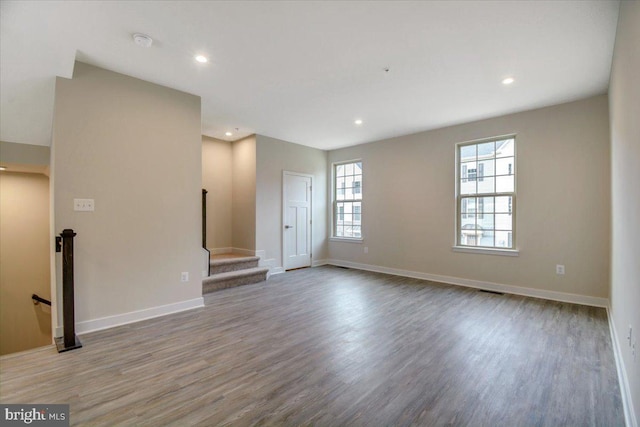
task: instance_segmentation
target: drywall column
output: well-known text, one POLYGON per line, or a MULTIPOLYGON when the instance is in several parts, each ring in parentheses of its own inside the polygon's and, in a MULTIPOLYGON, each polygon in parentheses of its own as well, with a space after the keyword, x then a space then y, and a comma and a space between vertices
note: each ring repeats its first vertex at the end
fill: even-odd
POLYGON ((610 111, 611 146, 612 214, 611 268, 611 316, 618 343, 624 396, 627 404, 627 423, 636 427, 640 421, 640 262, 640 198, 638 188, 640 181, 640 83, 640 3, 636 1, 622 1, 621 5, 613 61, 609 95, 610 111), (631 340, 627 339, 630 325, 632 329, 631 340), (635 359, 632 346, 635 342, 635 359))
POLYGON ((58 78, 56 82, 52 160, 55 212, 55 233, 69 227, 76 231, 75 246, 76 322, 79 333, 202 305, 201 274, 201 159, 202 147, 199 97, 81 63, 76 63, 72 80, 58 78), (74 212, 75 198, 95 199, 95 212, 74 212), (188 273, 189 279, 181 282, 182 272, 188 273))
POLYGON ((207 231, 207 248, 214 252, 231 250, 233 245, 232 236, 232 146, 231 142, 203 136, 202 141, 202 187, 208 191, 207 198, 207 217, 206 221, 207 231))
POLYGON ((236 251, 251 254, 255 251, 256 235, 256 139, 254 135, 232 143, 232 212, 232 237, 233 247, 236 251))

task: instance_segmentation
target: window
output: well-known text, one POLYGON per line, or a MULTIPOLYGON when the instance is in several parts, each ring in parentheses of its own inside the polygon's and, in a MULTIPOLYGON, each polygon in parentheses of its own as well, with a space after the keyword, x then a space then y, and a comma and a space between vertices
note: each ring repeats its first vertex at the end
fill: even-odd
POLYGON ((335 164, 333 168, 333 192, 334 196, 333 207, 333 237, 352 239, 362 239, 362 228, 361 224, 362 212, 362 162, 358 161, 352 162, 335 164))
POLYGON ((514 229, 515 195, 515 136, 457 145, 457 183, 456 187, 457 209, 457 246, 505 249, 515 249, 514 229))

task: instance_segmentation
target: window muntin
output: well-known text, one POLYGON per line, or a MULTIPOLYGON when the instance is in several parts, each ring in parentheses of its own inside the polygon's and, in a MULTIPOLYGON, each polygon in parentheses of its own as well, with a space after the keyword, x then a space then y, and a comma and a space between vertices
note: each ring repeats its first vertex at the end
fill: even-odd
POLYGON ((333 237, 352 239, 362 239, 362 161, 351 161, 353 162, 335 164, 333 172, 334 181, 333 188, 334 199, 333 206, 333 237))
POLYGON ((457 246, 509 249, 515 249, 514 235, 515 181, 515 136, 480 142, 457 144, 457 210, 457 246))

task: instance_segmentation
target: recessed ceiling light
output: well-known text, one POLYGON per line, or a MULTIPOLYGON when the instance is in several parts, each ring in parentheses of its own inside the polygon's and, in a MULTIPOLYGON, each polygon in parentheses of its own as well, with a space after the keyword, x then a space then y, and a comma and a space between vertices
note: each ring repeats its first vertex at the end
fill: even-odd
POLYGON ((147 48, 151 46, 153 42, 152 38, 144 34, 138 33, 137 33, 133 35, 134 42, 139 46, 147 48))
POLYGON ((195 58, 196 61, 201 63, 205 63, 208 62, 208 58, 202 55, 197 55, 195 58))
POLYGON ((231 132, 226 132, 225 135, 227 136, 231 136, 234 134, 231 132))
POLYGON ((359 119, 356 119, 354 122, 355 125, 361 125, 363 124, 363 120, 359 119))
POLYGON ((0 166, 0 171, 4 171, 8 169, 4 166, 0 166))
POLYGON ((503 78, 502 83, 505 85, 509 85, 513 83, 514 82, 514 78, 510 77, 508 77, 504 79, 503 78))

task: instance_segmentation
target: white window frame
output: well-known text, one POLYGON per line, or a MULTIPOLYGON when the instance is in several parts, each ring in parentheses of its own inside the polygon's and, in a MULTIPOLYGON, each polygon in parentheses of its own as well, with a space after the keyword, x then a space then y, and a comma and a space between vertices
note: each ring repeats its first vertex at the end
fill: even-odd
MULTIPOLYGON (((516 134, 505 135, 458 143, 455 147, 455 231, 453 251, 457 252, 512 256, 518 256, 520 251, 517 249, 516 228, 516 204, 517 182, 517 169, 516 165, 517 161, 517 153, 516 134), (471 145, 475 145, 495 141, 499 141, 514 138, 514 156, 513 166, 510 171, 510 175, 514 175, 514 187, 513 192, 487 193, 476 194, 475 197, 490 197, 511 196, 512 200, 511 206, 512 224, 511 236, 512 248, 507 248, 491 246, 474 246, 462 244, 460 240, 461 232, 462 204, 462 200, 470 195, 461 195, 460 185, 463 173, 460 156, 461 147, 471 145)), ((482 180, 477 174, 476 175, 476 180, 482 180)), ((484 169, 482 178, 486 178, 484 169)), ((478 168, 478 163, 476 163, 476 173, 478 168)))
POLYGON ((349 199, 337 200, 337 182, 336 171, 338 166, 353 163, 361 163, 362 167, 362 180, 364 180, 364 167, 362 159, 353 159, 349 160, 336 162, 331 164, 331 195, 332 201, 330 209, 331 225, 331 236, 329 240, 333 241, 337 241, 357 243, 361 243, 364 238, 364 229, 362 220, 364 209, 364 192, 363 190, 364 184, 362 181, 358 194, 360 195, 360 199, 349 199), (359 214, 360 216, 360 237, 356 237, 336 236, 336 225, 337 206, 338 202, 356 202, 360 202, 361 210, 359 214))

